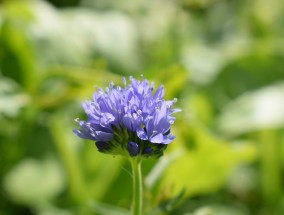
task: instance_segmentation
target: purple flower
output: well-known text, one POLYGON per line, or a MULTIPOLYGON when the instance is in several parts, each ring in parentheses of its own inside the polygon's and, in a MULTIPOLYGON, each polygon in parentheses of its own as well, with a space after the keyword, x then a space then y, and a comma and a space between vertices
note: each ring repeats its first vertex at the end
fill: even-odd
POLYGON ((115 155, 120 154, 128 156, 136 156, 141 155, 146 157, 154 155, 160 157, 167 145, 176 138, 171 133, 171 127, 175 120, 172 114, 180 110, 171 108, 177 99, 169 101, 164 100, 164 86, 162 85, 154 92, 153 84, 151 84, 144 77, 142 81, 130 77, 131 82, 128 86, 123 78, 124 87, 116 86, 111 82, 109 87, 105 91, 100 88, 93 94, 93 100, 85 102, 82 105, 87 115, 87 121, 75 120, 80 124, 80 129, 75 129, 74 132, 79 137, 96 141, 96 145, 99 151, 115 155))

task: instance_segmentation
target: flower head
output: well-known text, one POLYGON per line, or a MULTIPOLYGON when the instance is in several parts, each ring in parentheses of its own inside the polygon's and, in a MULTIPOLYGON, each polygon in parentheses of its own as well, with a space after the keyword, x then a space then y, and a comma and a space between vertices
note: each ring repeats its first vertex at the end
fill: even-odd
POLYGON ((142 81, 130 77, 131 84, 127 85, 126 80, 123 78, 124 87, 116 86, 111 82, 109 86, 105 91, 100 88, 93 94, 93 100, 85 102, 82 105, 87 115, 87 121, 75 120, 80 124, 80 129, 75 129, 74 133, 81 138, 94 140, 99 151, 105 153, 113 154, 114 155, 118 154, 135 157, 140 155, 145 157, 152 156, 161 156, 167 145, 176 138, 171 133, 171 127, 175 120, 172 114, 180 110, 171 108, 177 99, 169 101, 164 100, 164 86, 162 85, 154 92, 153 84, 151 84, 144 77, 142 81))

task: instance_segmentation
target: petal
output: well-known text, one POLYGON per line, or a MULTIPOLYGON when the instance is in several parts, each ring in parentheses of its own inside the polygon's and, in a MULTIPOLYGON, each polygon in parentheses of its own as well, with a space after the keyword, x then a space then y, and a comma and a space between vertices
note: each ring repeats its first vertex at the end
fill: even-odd
POLYGON ((170 134, 166 136, 164 136, 163 144, 168 144, 172 142, 175 138, 175 136, 171 134, 170 134))
POLYGON ((156 131, 164 133, 164 132, 169 130, 171 126, 171 124, 165 119, 167 118, 162 118, 164 119, 161 119, 158 123, 155 128, 156 131))
POLYGON ((163 135, 161 134, 163 133, 159 133, 154 136, 150 138, 150 141, 153 143, 162 143, 164 139, 163 135))
POLYGON ((136 132, 138 137, 142 140, 148 140, 148 137, 144 129, 140 127, 140 129, 139 127, 137 131, 136 132))
POLYGON ((91 135, 87 133, 77 129, 74 129, 73 132, 79 137, 85 139, 92 140, 96 140, 96 138, 95 138, 91 135))
POLYGON ((91 129, 94 131, 103 131, 108 133, 112 133, 112 130, 110 126, 101 126, 100 124, 93 120, 91 120, 89 121, 91 129))
POLYGON ((87 135, 84 134, 81 130, 75 129, 73 131, 78 137, 86 139, 91 139, 91 137, 87 135))
POLYGON ((102 116, 100 120, 100 124, 105 125, 109 124, 115 120, 115 117, 110 113, 102 113, 102 116))
POLYGON ((157 125, 161 119, 166 117, 167 115, 167 107, 165 102, 162 103, 160 108, 156 110, 155 121, 154 119, 154 124, 157 125))
POLYGON ((145 125, 146 125, 146 129, 148 137, 149 137, 153 134, 154 128, 154 122, 153 118, 149 118, 145 125))
POLYGON ((177 112, 181 112, 182 110, 183 109, 176 108, 174 110, 173 108, 170 112, 170 114, 177 113, 177 112))
POLYGON ((97 139, 101 141, 108 141, 112 139, 113 138, 113 134, 111 133, 109 133, 101 131, 94 131, 97 139))
POLYGON ((164 87, 162 84, 157 90, 154 95, 154 97, 157 101, 157 99, 162 99, 164 96, 164 87))
POLYGON ((122 121, 125 126, 128 130, 133 131, 133 124, 132 120, 133 122, 131 115, 125 115, 122 119, 122 121))

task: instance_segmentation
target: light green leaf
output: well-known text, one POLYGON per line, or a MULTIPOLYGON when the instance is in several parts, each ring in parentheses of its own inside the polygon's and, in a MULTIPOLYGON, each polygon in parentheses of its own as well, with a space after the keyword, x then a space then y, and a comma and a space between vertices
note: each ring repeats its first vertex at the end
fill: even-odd
POLYGON ((131 214, 128 210, 121 208, 106 204, 98 202, 94 202, 94 201, 89 204, 91 209, 98 215, 129 215, 131 214))
POLYGON ((193 213, 192 214, 190 213, 184 215, 247 215, 249 214, 247 211, 239 209, 237 209, 233 207, 226 206, 220 205, 214 205, 210 206, 205 206, 198 209, 193 213))
POLYGON ((27 94, 25 94, 22 92, 20 92, 20 88, 17 83, 13 81, 14 80, 8 78, 4 78, 0 76, 0 120, 2 116, 10 117, 14 117, 18 115, 21 108, 26 106, 30 101, 30 99, 27 94))
MULTIPOLYGON (((185 188, 188 196, 200 194, 205 194, 214 192, 221 188, 227 180, 230 174, 234 168, 241 164, 249 162, 255 159, 256 155, 256 150, 251 144, 230 144, 227 142, 214 136, 204 129, 196 128, 192 130, 193 136, 192 141, 196 141, 196 147, 194 150, 190 150, 183 148, 182 153, 169 162, 166 169, 161 177, 161 182, 160 189, 170 190, 170 196, 175 195, 185 188)), ((161 159, 167 159, 167 156, 161 159)), ((160 161, 157 165, 161 165, 160 161)), ((161 190, 160 193, 164 193, 161 190)))
POLYGON ((248 92, 240 96, 234 100, 224 107, 222 112, 218 119, 218 123, 221 130, 229 134, 235 135, 242 134, 258 130, 273 128, 280 128, 284 127, 284 83, 280 83, 274 85, 268 86, 254 91, 248 92))
POLYGON ((45 201, 49 200, 55 197, 63 191, 65 183, 65 178, 59 165, 57 161, 52 158, 48 158, 42 161, 36 160, 31 158, 27 158, 19 163, 6 174, 3 182, 3 186, 6 191, 11 199, 16 202, 24 204, 34 204, 45 201))

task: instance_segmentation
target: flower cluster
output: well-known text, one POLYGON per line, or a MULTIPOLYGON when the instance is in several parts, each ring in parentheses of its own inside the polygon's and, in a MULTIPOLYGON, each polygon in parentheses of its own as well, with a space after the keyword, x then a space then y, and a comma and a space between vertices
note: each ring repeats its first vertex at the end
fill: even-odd
POLYGON ((164 86, 160 86, 154 93, 154 86, 148 80, 144 79, 140 81, 130 77, 131 84, 127 85, 126 80, 123 78, 124 87, 116 86, 111 82, 109 86, 105 91, 100 88, 94 93, 92 101, 83 102, 83 107, 88 118, 86 121, 76 120, 80 124, 80 129, 75 129, 74 132, 77 136, 87 139, 94 140, 99 151, 105 153, 116 155, 118 154, 132 157, 139 156, 161 156, 167 145, 174 140, 175 136, 171 135, 171 127, 175 120, 172 114, 180 110, 171 108, 177 99, 169 101, 164 100, 164 86))

